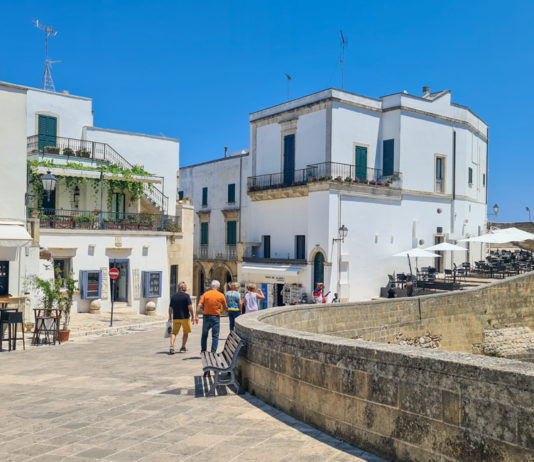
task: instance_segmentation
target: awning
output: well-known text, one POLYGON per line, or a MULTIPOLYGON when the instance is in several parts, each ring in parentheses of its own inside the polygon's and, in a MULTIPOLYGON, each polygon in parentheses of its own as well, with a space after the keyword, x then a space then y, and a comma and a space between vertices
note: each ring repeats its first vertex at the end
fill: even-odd
POLYGON ((32 238, 23 225, 15 224, 0 224, 0 247, 20 247, 25 246, 31 243, 32 238))
POLYGON ((295 281, 299 278, 299 274, 306 266, 292 265, 285 265, 249 264, 244 264, 240 269, 240 278, 244 279, 248 279, 254 282, 276 282, 295 281))

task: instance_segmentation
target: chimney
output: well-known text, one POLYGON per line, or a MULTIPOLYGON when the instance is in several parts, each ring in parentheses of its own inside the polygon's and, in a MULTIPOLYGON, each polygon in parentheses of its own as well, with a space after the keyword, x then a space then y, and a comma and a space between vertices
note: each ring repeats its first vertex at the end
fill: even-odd
POLYGON ((225 146, 224 149, 224 158, 227 158, 228 146, 225 146))
POLYGON ((427 97, 430 93, 430 87, 428 86, 424 86, 423 89, 423 98, 427 97))

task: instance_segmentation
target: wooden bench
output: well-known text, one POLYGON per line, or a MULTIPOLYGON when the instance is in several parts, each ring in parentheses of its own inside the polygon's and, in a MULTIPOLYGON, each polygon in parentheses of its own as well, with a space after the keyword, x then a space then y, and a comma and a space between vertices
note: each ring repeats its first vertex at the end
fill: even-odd
POLYGON ((234 372, 240 350, 245 344, 244 340, 239 337, 234 331, 231 331, 226 340, 222 353, 201 352, 202 365, 203 363, 204 376, 209 376, 212 370, 215 374, 214 382, 209 391, 208 396, 213 392, 215 394, 216 387, 220 385, 229 385, 233 384, 237 392, 239 387, 234 372))

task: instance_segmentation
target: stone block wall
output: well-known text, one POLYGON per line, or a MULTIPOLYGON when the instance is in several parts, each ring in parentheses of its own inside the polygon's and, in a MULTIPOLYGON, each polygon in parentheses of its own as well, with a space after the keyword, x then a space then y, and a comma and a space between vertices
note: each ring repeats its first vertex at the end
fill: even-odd
MULTIPOLYGON (((468 292, 410 299, 336 306, 278 308, 239 317, 236 331, 248 341, 247 353, 240 361, 241 372, 249 387, 258 397, 292 415, 346 441, 393 460, 414 461, 534 461, 534 364, 505 359, 379 343, 324 334, 339 331, 353 331, 376 338, 385 338, 399 326, 419 332, 424 320, 430 327, 439 321, 444 326, 471 322, 483 326, 488 323, 481 316, 517 325, 532 323, 534 308, 532 297, 533 273, 468 292)), ((467 349, 484 334, 482 328, 465 326, 461 333, 468 340, 457 338, 450 344, 467 349)))

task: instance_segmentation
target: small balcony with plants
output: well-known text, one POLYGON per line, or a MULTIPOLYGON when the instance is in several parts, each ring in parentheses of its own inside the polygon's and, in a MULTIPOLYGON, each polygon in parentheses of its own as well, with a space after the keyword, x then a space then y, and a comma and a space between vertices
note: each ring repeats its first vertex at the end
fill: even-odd
POLYGON ((307 195, 309 186, 314 183, 325 183, 335 186, 342 186, 363 190, 375 189, 392 190, 402 190, 402 173, 393 171, 388 172, 384 170, 334 162, 326 162, 315 164, 310 164, 306 168, 292 171, 248 177, 248 193, 252 200, 260 200, 264 198, 271 198, 275 196, 286 197, 297 195, 307 195), (273 195, 272 191, 279 192, 273 195))

